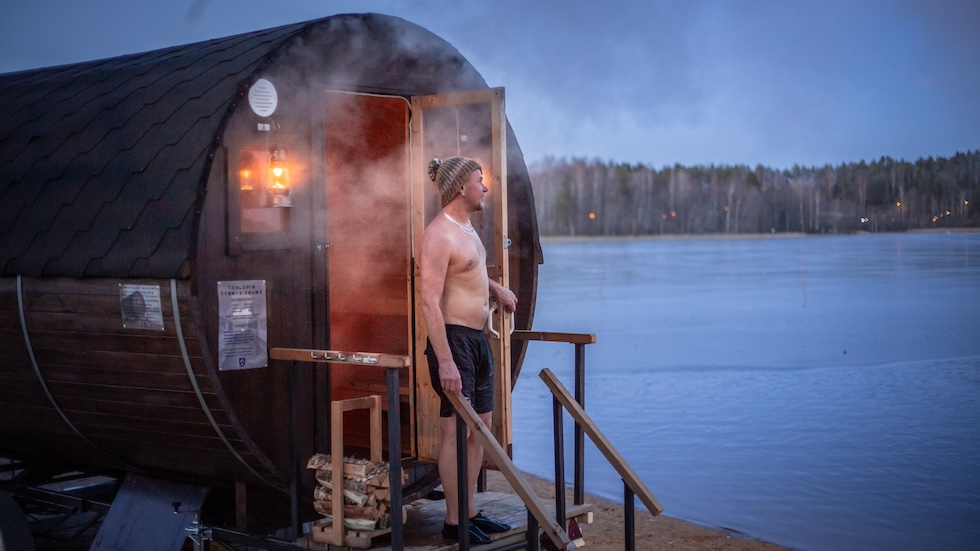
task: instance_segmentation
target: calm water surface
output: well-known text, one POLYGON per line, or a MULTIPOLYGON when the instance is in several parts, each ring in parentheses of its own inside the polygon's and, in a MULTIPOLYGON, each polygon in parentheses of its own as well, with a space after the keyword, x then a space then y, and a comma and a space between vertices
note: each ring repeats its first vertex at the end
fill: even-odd
MULTIPOLYGON (((807 550, 918 549, 980 549, 980 233, 750 239, 656 240, 545 243, 534 329, 595 333, 599 342, 587 348, 587 411, 664 505, 667 515, 807 550)), ((553 477, 552 441, 551 400, 536 372, 547 366, 572 387, 573 346, 533 342, 514 393, 515 461, 524 471, 553 477)), ((592 445, 587 446, 587 492, 622 500, 622 482, 592 445)))

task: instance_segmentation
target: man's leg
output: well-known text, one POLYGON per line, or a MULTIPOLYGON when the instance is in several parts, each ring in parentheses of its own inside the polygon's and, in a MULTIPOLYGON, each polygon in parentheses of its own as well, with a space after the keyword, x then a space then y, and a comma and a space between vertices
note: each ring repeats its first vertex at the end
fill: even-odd
MULTIPOLYGON (((469 501, 469 511, 468 518, 474 518, 478 513, 474 502, 476 486, 478 482, 479 474, 483 463, 484 449, 473 433, 469 433, 467 442, 468 458, 468 469, 469 485, 468 489, 469 501)), ((479 414, 480 419, 488 428, 492 426, 492 412, 479 414)))
POLYGON ((438 462, 438 469, 444 492, 447 512, 446 523, 452 525, 458 525, 459 521, 458 508, 458 479, 456 437, 456 415, 442 419, 442 434, 438 462))
MULTIPOLYGON (((443 427, 443 432, 438 463, 438 467, 446 500, 447 514, 446 523, 453 525, 459 524, 458 496, 458 478, 456 440, 456 416, 442 419, 443 427)), ((482 466, 484 452, 482 446, 471 431, 467 430, 468 475, 469 483, 467 488, 469 505, 468 518, 476 516, 478 512, 475 507, 474 501, 479 472, 482 466)), ((492 412, 478 415, 485 425, 489 427, 492 421, 492 412)))
MULTIPOLYGON (((475 505, 475 493, 480 469, 482 465, 485 450, 479 443, 475 436, 471 435, 468 440, 469 464, 469 512, 468 517, 474 525, 486 534, 506 532, 513 528, 508 524, 497 521, 482 515, 475 505)), ((492 427, 492 412, 478 415, 487 428, 492 427)))

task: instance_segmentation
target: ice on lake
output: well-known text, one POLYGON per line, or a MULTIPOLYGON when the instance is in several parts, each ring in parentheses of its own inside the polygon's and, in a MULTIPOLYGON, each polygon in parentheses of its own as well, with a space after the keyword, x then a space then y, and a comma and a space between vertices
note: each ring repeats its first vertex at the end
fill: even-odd
MULTIPOLYGON (((666 508, 665 514, 803 549, 962 549, 980 545, 980 541, 980 415, 980 232, 753 239, 704 239, 546 242, 540 274, 534 330, 596 333, 598 343, 587 347, 586 409, 666 508)), ((552 441, 551 401, 536 372, 547 366, 572 387, 573 346, 532 342, 514 393, 514 457, 519 468, 553 477, 552 441)), ((587 491, 621 501, 622 482, 593 447, 587 450, 587 491)))

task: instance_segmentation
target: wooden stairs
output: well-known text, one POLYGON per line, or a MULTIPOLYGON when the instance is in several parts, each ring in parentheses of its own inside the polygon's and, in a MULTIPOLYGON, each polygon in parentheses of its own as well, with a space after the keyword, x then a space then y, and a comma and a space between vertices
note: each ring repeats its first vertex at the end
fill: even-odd
MULTIPOLYGON (((488 551, 506 549, 522 548, 526 545, 528 520, 526 507, 520 497, 514 494, 495 492, 479 492, 475 496, 476 508, 491 517, 511 525, 513 530, 500 534, 490 534, 494 541, 490 544, 470 547, 472 551, 488 551)), ((458 551, 458 543, 443 537, 441 532, 446 512, 444 500, 434 500, 422 499, 406 505, 408 520, 405 524, 404 551, 458 551)), ((587 504, 570 507, 566 513, 569 520, 575 519, 580 523, 587 523, 591 521, 592 505, 587 504)), ((388 535, 376 540, 370 548, 374 551, 395 551, 388 535)), ((327 549, 327 545, 314 542, 311 536, 306 536, 298 543, 313 549, 327 549)), ((544 508, 549 514, 554 515, 554 503, 547 503, 544 508)))

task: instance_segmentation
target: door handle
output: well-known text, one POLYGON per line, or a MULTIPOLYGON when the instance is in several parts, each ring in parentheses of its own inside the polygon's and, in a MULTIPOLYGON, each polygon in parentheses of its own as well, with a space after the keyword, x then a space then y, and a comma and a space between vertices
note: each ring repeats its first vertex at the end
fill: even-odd
MULTIPOLYGON (((494 302, 491 307, 488 317, 488 327, 491 334, 498 339, 500 338, 500 333, 493 328, 493 314, 498 310, 498 306, 496 302, 494 302)), ((514 322, 514 312, 512 311, 507 314, 510 321, 510 328, 508 334, 512 335, 515 329, 514 322)))

